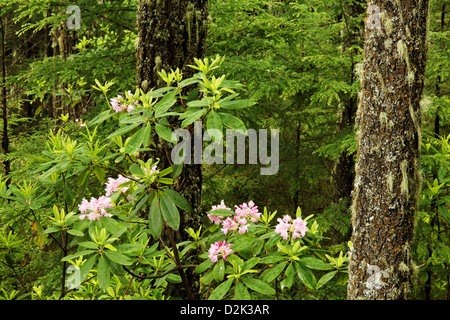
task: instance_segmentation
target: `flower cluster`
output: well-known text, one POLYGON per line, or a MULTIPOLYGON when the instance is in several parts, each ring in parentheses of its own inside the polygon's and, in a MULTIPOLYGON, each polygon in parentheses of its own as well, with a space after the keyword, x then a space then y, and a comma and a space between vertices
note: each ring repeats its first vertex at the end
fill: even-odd
POLYGON ((109 196, 113 194, 118 191, 120 191, 124 193, 128 190, 128 187, 119 187, 120 185, 129 181, 131 180, 119 174, 118 178, 117 179, 109 178, 105 188, 106 194, 106 196, 109 196))
POLYGON ((234 206, 236 207, 235 211, 236 215, 242 218, 249 219, 253 222, 257 224, 259 217, 260 219, 261 214, 258 210, 258 209, 257 205, 256 207, 253 201, 249 201, 249 203, 244 203, 238 206, 234 206))
POLYGON ((79 216, 80 220, 87 218, 89 220, 99 220, 101 216, 109 217, 113 216, 104 209, 113 207, 113 205, 110 198, 106 196, 102 196, 97 199, 97 198, 92 197, 90 201, 84 198, 79 206, 78 206, 81 213, 86 213, 79 216))
POLYGON ((210 258, 212 262, 217 262, 220 255, 225 260, 226 260, 228 255, 229 255, 234 252, 233 251, 230 247, 231 247, 231 244, 226 244, 225 240, 220 242, 218 241, 211 245, 210 249, 208 250, 209 254, 209 258, 210 258))
MULTIPOLYGON (((211 213, 207 215, 210 221, 218 225, 223 224, 221 229, 226 236, 229 231, 237 231, 241 234, 248 232, 248 228, 249 224, 247 224, 248 220, 249 220, 255 223, 257 222, 261 215, 253 201, 249 201, 249 204, 245 203, 235 206, 234 216, 225 218, 224 220, 224 216, 218 216, 211 213)), ((223 199, 220 204, 216 206, 212 206, 211 212, 217 209, 223 209, 232 210, 225 205, 224 200, 223 199)))
MULTIPOLYGON (((137 104, 137 101, 134 101, 134 104, 127 104, 120 101, 120 100, 124 100, 124 97, 121 95, 119 95, 115 98, 111 98, 110 101, 111 105, 113 109, 116 113, 124 111, 130 112, 134 109, 137 104)), ((129 95, 132 95, 131 91, 128 91, 129 95)))
POLYGON ((301 218, 292 219, 289 215, 285 215, 282 219, 278 217, 277 221, 279 222, 274 231, 279 234, 286 241, 291 233, 293 239, 299 238, 304 237, 307 231, 307 225, 306 227, 307 222, 302 220, 301 218))
POLYGON ((249 224, 247 224, 247 220, 236 215, 236 216, 227 218, 223 221, 222 222, 222 227, 221 232, 222 230, 226 236, 228 232, 229 231, 238 231, 240 235, 241 234, 248 232, 248 228, 249 224))
MULTIPOLYGON (((211 222, 215 223, 217 225, 221 223, 223 218, 225 217, 221 216, 218 216, 211 214, 209 214, 207 215, 211 222)), ((222 199, 220 204, 216 206, 212 206, 211 212, 212 211, 218 209, 223 209, 232 210, 226 206, 223 200, 222 199)))

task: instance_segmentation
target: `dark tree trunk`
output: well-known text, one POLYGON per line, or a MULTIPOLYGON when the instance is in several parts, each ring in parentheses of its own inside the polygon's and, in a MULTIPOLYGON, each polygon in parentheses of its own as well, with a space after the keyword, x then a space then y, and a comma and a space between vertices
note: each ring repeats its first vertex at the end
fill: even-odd
MULTIPOLYGON (((208 0, 197 0, 177 1, 171 0, 163 1, 139 0, 138 19, 137 79, 137 86, 145 92, 166 85, 158 75, 158 71, 164 70, 168 72, 177 68, 183 73, 183 79, 192 76, 195 71, 186 65, 195 64, 193 58, 204 58, 207 32, 208 0)), ((201 202, 202 176, 202 169, 200 164, 185 165, 182 174, 178 179, 179 183, 178 187, 180 192, 190 203, 194 211, 190 213, 182 213, 177 237, 179 241, 188 240, 188 235, 184 230, 191 226, 195 231, 200 227, 203 214, 201 202)), ((155 139, 157 144, 156 151, 152 157, 160 159, 159 168, 166 168, 172 165, 170 160, 171 150, 170 144, 159 139, 155 139)), ((186 269, 186 274, 195 298, 198 298, 199 280, 193 269, 186 269)), ((181 291, 172 294, 186 297, 186 293, 178 286, 181 291)), ((174 126, 174 120, 170 120, 174 126)))
POLYGON ((358 157, 353 195, 352 216, 353 231, 351 252, 349 266, 348 299, 406 299, 410 291, 413 266, 411 259, 411 247, 414 231, 414 217, 417 209, 421 184, 420 173, 420 146, 422 126, 422 115, 420 103, 424 85, 428 45, 429 0, 380 0, 367 2, 370 9, 379 8, 378 12, 370 10, 365 30, 365 42, 361 101, 357 112, 358 140, 358 157))
MULTIPOLYGON (((351 59, 351 65, 348 71, 348 83, 351 87, 355 81, 355 69, 357 50, 352 47, 362 41, 360 32, 364 26, 357 22, 359 17, 364 11, 363 1, 356 1, 349 7, 342 7, 343 15, 343 19, 345 24, 342 49, 344 52, 348 51, 349 58, 351 59)), ((344 150, 340 155, 338 160, 335 165, 334 174, 333 202, 337 204, 342 200, 350 199, 355 175, 354 162, 354 154, 349 152, 348 150, 344 150)), ((356 113, 356 97, 349 96, 344 99, 344 104, 339 112, 339 117, 337 125, 337 132, 342 132, 349 128, 354 126, 354 121, 356 113)))
MULTIPOLYGON (((6 58, 5 54, 6 38, 6 32, 5 27, 7 23, 5 22, 3 17, 0 18, 1 38, 1 67, 2 75, 1 79, 2 115, 3 128, 2 137, 2 148, 4 155, 8 156, 9 150, 8 120, 7 95, 7 91, 6 58)), ((9 159, 5 159, 2 164, 4 170, 5 176, 8 176, 10 172, 10 166, 11 164, 9 159)), ((7 182, 7 186, 9 185, 10 181, 8 178, 7 182)))

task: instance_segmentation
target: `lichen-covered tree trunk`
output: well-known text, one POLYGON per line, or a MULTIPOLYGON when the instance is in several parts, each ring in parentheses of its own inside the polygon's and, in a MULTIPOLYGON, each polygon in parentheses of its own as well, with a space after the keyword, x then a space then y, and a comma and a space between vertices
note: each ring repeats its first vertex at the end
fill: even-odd
MULTIPOLYGON (((208 10, 208 0, 187 0, 181 1, 169 0, 165 1, 155 0, 140 0, 138 12, 138 37, 137 60, 137 85, 145 92, 153 88, 157 88, 166 85, 158 75, 158 71, 164 70, 168 72, 173 69, 179 68, 185 78, 192 76, 195 70, 191 69, 187 65, 195 65, 194 58, 204 58, 206 45, 208 10)), ((185 165, 182 174, 179 178, 179 191, 191 204, 193 212, 181 215, 179 231, 177 237, 179 241, 188 240, 188 236, 184 229, 191 227, 196 230, 201 226, 202 210, 201 201, 202 179, 202 169, 200 164, 185 165)), ((170 158, 171 152, 170 145, 160 139, 155 139, 157 146, 153 157, 160 159, 159 168, 168 168, 171 164, 170 158)), ((199 280, 193 269, 186 269, 186 274, 194 296, 198 298, 199 280)))
POLYGON ((420 150, 422 123, 421 100, 424 84, 428 45, 429 0, 369 0, 368 5, 368 18, 366 22, 361 102, 357 112, 358 159, 353 193, 352 216, 353 231, 351 252, 349 266, 348 299, 406 299, 410 291, 414 269, 411 259, 411 245, 414 233, 414 220, 421 185, 420 170, 420 150))

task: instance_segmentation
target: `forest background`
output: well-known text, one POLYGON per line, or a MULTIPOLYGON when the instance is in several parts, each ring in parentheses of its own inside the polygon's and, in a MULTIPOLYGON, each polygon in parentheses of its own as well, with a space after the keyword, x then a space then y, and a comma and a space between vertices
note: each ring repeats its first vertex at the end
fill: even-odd
MULTIPOLYGON (((347 293, 346 254, 349 249, 352 229, 350 208, 357 151, 354 122, 357 109, 363 51, 364 20, 367 16, 366 2, 353 0, 269 1, 255 0, 210 0, 205 55, 213 62, 217 54, 225 58, 214 72, 240 84, 228 84, 231 90, 239 90, 241 99, 250 99, 256 103, 235 111, 248 129, 279 129, 279 169, 276 175, 260 175, 261 164, 203 164, 201 209, 205 231, 208 224, 207 213, 223 199, 228 206, 252 201, 274 215, 274 221, 288 214, 294 217, 300 207, 303 217, 311 216, 320 229, 323 262, 331 263, 340 256, 339 272, 331 275, 324 266, 313 268, 331 277, 298 280, 281 288, 276 276, 289 278, 287 269, 274 275, 260 271, 262 279, 275 281, 276 292, 244 281, 254 298, 307 299, 345 299, 347 293)), ((1 1, 1 130, 2 142, 0 192, 0 299, 7 299, 160 299, 178 295, 169 284, 183 282, 178 276, 162 277, 154 283, 121 270, 106 278, 88 278, 79 291, 65 289, 65 275, 70 259, 60 260, 70 253, 52 233, 52 224, 70 199, 76 214, 80 200, 98 194, 109 177, 117 177, 117 172, 98 168, 69 176, 67 182, 51 175, 64 173, 65 167, 50 172, 41 166, 54 158, 55 140, 67 141, 62 136, 82 139, 88 124, 90 130, 99 125, 96 137, 103 140, 111 135, 109 119, 98 119, 107 108, 109 99, 136 89, 138 0, 109 1, 105 0, 69 2, 61 0, 1 1), (72 3, 80 7, 80 28, 68 29, 65 23, 73 13, 65 11, 72 3), (82 187, 83 196, 74 191, 82 187)), ((419 210, 416 215, 414 243, 411 252, 418 271, 411 299, 450 299, 450 241, 449 237, 450 169, 449 32, 446 12, 450 5, 444 0, 433 0, 430 7, 429 48, 423 104, 423 127, 421 163, 423 179, 419 210)), ((223 297, 227 291, 213 290, 224 279, 215 270, 207 281, 216 296, 223 297)), ((80 233, 73 230, 65 239, 73 241, 80 233)), ((243 288, 236 281, 235 295, 243 288)), ((200 31, 193 26, 190 35, 200 31)), ((167 263, 166 271, 174 266, 167 263)), ((209 288, 202 293, 209 296, 209 288)), ((246 290, 241 297, 248 297, 246 290)), ((140 269, 141 274, 150 272, 140 269)))

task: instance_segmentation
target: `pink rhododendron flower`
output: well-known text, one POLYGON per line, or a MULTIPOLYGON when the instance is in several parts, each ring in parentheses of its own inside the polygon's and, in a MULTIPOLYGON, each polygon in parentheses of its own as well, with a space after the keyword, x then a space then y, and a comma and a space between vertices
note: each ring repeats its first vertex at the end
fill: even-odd
POLYGON ((259 217, 260 218, 261 214, 258 210, 258 209, 257 205, 256 207, 253 201, 249 201, 249 203, 244 203, 238 206, 234 206, 236 207, 235 212, 237 216, 248 219, 255 223, 258 222, 259 217))
MULTIPOLYGON (((138 101, 136 100, 133 101, 134 104, 127 104, 118 100, 120 99, 124 100, 124 97, 121 95, 119 95, 115 98, 111 98, 110 101, 111 105, 113 109, 116 113, 124 111, 130 112, 138 105, 138 101)), ((131 91, 128 91, 129 95, 132 95, 131 91)))
POLYGON ((212 243, 210 249, 208 250, 209 254, 209 258, 210 258, 212 262, 217 262, 220 255, 224 260, 226 260, 228 255, 229 255, 234 251, 230 248, 232 244, 227 244, 225 243, 227 242, 224 241, 220 242, 215 242, 213 245, 212 243))
POLYGON ((109 213, 104 209, 113 207, 113 205, 110 198, 106 196, 102 196, 97 199, 93 197, 88 202, 84 197, 79 207, 80 213, 88 213, 86 214, 79 215, 79 219, 82 220, 86 218, 89 220, 99 220, 101 216, 112 217, 112 214, 109 213))
POLYGON ((307 222, 300 218, 292 219, 289 215, 285 215, 282 219, 278 218, 277 221, 279 222, 274 231, 279 234, 286 241, 291 234, 293 240, 301 237, 304 237, 307 231, 307 225, 306 227, 307 222))
POLYGON ((115 193, 116 191, 120 191, 124 193, 128 190, 128 187, 120 187, 118 186, 126 182, 130 181, 131 180, 119 174, 119 175, 117 179, 109 178, 105 188, 106 194, 106 196, 109 196, 115 193))
POLYGON ((248 232, 248 227, 247 220, 238 216, 234 216, 233 218, 231 217, 226 218, 222 223, 222 227, 221 232, 222 230, 226 236, 229 230, 233 232, 237 231, 241 234, 248 232))
MULTIPOLYGON (((220 224, 222 220, 225 217, 221 216, 216 216, 212 214, 209 214, 207 215, 211 222, 215 223, 216 225, 220 224)), ((226 206, 223 199, 221 202, 219 205, 213 205, 211 211, 218 209, 225 209, 232 210, 226 206)))

